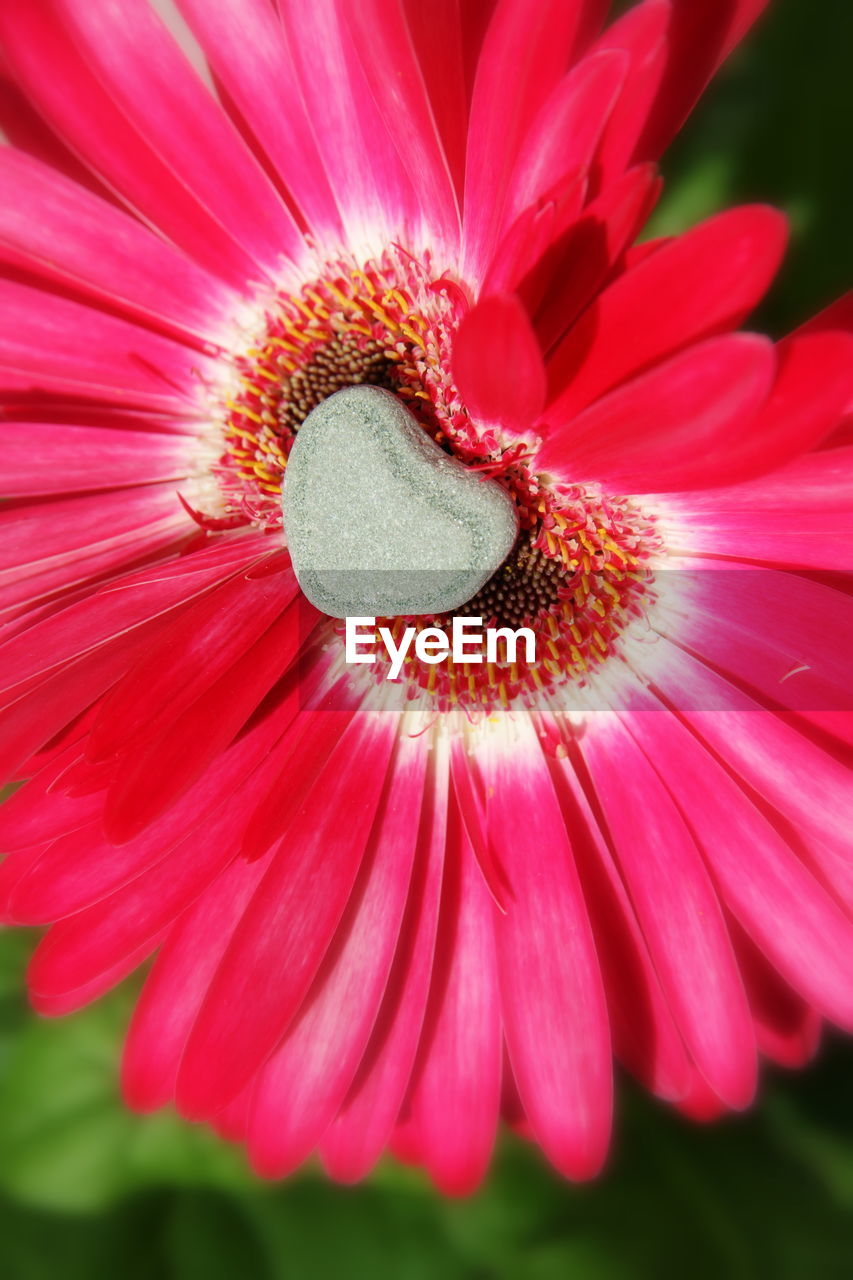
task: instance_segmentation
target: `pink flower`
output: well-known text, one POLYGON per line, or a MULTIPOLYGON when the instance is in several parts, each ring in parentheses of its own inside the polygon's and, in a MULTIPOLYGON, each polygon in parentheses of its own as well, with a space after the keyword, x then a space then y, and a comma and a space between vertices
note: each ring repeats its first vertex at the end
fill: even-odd
POLYGON ((672 240, 635 244, 659 190, 654 162, 720 62, 763 7, 762 0, 647 0, 605 29, 602 0, 422 4, 414 0, 180 0, 213 93, 144 0, 42 0, 0 6, 12 143, 0 152, 1 366, 5 396, 0 557, 0 774, 26 781, 0 814, 0 896, 6 921, 51 926, 32 959, 29 988, 38 1011, 61 1014, 97 997, 156 952, 129 1034, 122 1078, 129 1104, 144 1110, 169 1103, 245 1144, 261 1174, 284 1175, 316 1149, 333 1178, 361 1178, 387 1146, 455 1193, 475 1187, 487 1167, 500 1114, 573 1179, 595 1174, 609 1147, 613 1055, 657 1095, 700 1119, 751 1102, 760 1056, 795 1066, 814 1053, 822 1020, 853 1026, 849 639, 853 610, 843 579, 850 528, 851 307, 846 301, 782 343, 734 331, 765 292, 784 249, 783 219, 766 207, 735 208, 672 240), (490 618, 529 621, 545 656, 467 670, 408 662, 400 685, 343 662, 341 628, 302 600, 281 536, 280 487, 289 446, 309 409, 339 387, 362 380, 392 388, 457 458, 499 479, 516 501, 523 533, 510 563, 477 599, 490 618))

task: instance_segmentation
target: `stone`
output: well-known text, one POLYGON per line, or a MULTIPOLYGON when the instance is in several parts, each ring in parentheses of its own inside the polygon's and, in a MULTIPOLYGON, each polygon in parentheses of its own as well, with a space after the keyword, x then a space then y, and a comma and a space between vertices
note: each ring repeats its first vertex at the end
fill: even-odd
POLYGON ((440 614, 457 610, 473 598, 509 555, 518 534, 518 519, 513 500, 495 480, 483 480, 436 444, 401 401, 389 392, 373 386, 352 386, 329 396, 308 415, 298 431, 286 466, 282 500, 284 530, 298 582, 311 604, 332 617, 419 615, 440 614))

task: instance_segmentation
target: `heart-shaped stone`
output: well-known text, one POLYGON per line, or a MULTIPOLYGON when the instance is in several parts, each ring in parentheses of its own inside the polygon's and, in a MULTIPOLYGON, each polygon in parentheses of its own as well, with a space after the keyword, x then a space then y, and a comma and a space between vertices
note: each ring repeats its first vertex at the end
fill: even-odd
POLYGON ((457 610, 474 596, 502 564, 514 545, 519 522, 512 499, 494 480, 483 480, 439 447, 394 394, 371 386, 352 386, 329 396, 308 415, 300 428, 288 459, 283 490, 284 528, 296 576, 305 595, 319 609, 332 617, 438 614, 457 610))

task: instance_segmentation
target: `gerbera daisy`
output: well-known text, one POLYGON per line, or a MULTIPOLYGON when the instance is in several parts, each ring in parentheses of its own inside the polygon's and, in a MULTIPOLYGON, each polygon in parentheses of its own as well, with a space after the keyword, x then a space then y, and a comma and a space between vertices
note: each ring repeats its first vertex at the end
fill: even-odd
MULTIPOLYGON (((155 953, 129 1033, 122 1077, 128 1103, 143 1110, 167 1104, 245 1143, 259 1173, 282 1176, 315 1150, 335 1179, 363 1177, 386 1147, 425 1166, 443 1190, 470 1190, 485 1172, 501 1114, 572 1178, 594 1175, 609 1147, 613 1055, 657 1095, 698 1118, 750 1103, 760 1055, 794 1066, 814 1052, 822 1019, 853 1026, 849 645, 853 611, 841 580, 852 516, 845 418, 853 403, 849 305, 843 303, 779 345, 735 330, 767 289, 784 250, 784 220, 768 207, 739 207, 671 240, 635 243, 660 189, 654 163, 717 66, 763 8, 762 0, 644 0, 604 29, 604 1, 182 0, 178 40, 144 0, 8 0, 0 6, 11 148, 2 149, 0 377, 4 390, 0 575, 3 779, 27 779, 0 813, 0 892, 6 921, 51 926, 32 959, 29 989, 39 1012, 61 1014, 94 999, 155 953), (511 556, 464 611, 535 630, 538 661, 428 665, 411 656, 395 682, 382 665, 346 665, 342 624, 313 610, 300 593, 282 533, 281 491, 289 453, 308 414, 334 392, 361 383, 392 392, 445 451, 511 495, 521 531, 511 556)), ((453 624, 450 616, 383 620, 394 628, 453 624)))

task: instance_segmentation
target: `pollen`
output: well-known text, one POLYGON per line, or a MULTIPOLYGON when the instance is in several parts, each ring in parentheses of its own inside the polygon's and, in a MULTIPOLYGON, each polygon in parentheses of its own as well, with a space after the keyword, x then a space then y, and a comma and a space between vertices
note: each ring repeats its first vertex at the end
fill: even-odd
POLYGON ((325 344, 302 366, 296 369, 283 386, 283 393, 279 413, 279 420, 284 430, 294 435, 313 409, 334 393, 351 385, 367 385, 394 390, 396 383, 394 375, 395 364, 379 343, 361 336, 341 335, 325 344))
POLYGON ((453 387, 450 365, 453 334, 471 301, 459 280, 434 272, 428 253, 417 258, 395 247, 377 259, 362 263, 341 259, 319 265, 317 275, 294 292, 279 292, 266 304, 259 332, 232 357, 232 389, 221 408, 221 452, 213 469, 219 492, 218 510, 196 513, 202 525, 206 519, 266 528, 281 527, 280 494, 289 452, 302 422, 315 407, 334 392, 353 385, 373 385, 393 392, 410 408, 426 431, 446 450, 470 459, 481 447, 480 436, 453 387))
POLYGON ((528 530, 519 539, 511 554, 489 581, 465 607, 467 616, 481 616, 493 625, 519 627, 542 614, 547 614, 560 601, 560 593, 566 591, 566 575, 562 560, 535 546, 532 532, 528 530))

